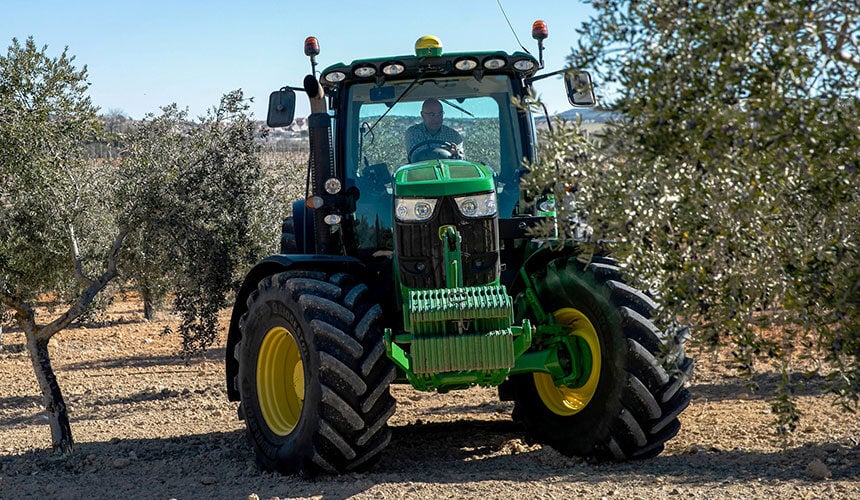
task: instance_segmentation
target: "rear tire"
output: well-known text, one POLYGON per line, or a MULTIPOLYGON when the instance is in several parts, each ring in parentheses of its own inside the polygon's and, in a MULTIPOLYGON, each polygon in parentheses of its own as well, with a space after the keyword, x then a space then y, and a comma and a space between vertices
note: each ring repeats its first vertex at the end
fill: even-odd
POLYGON ((369 467, 389 442, 392 434, 386 423, 396 407, 388 388, 395 376, 395 367, 385 355, 381 326, 382 312, 380 306, 371 302, 368 288, 349 275, 290 270, 263 279, 248 300, 248 310, 241 320, 242 339, 236 346, 235 355, 239 362, 238 379, 242 411, 258 465, 265 470, 312 475, 319 471, 337 473, 369 467))
POLYGON ((541 305, 546 313, 554 314, 558 323, 570 324, 570 334, 585 338, 594 358, 591 376, 581 388, 555 387, 548 375, 535 373, 511 377, 505 390, 515 400, 514 419, 523 422, 532 440, 549 445, 568 456, 581 456, 596 460, 622 460, 652 457, 662 452, 665 442, 675 436, 681 426, 677 416, 689 405, 690 395, 683 385, 692 372, 692 361, 683 354, 683 337, 660 332, 649 318, 657 306, 649 297, 625 284, 614 261, 600 256, 586 266, 574 258, 560 257, 529 276, 541 305))

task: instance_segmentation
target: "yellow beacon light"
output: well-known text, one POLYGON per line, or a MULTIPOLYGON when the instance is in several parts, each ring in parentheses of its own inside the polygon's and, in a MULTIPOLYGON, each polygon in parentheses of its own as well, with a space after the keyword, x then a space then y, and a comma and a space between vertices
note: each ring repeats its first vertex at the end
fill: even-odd
POLYGON ((427 35, 420 38, 416 41, 415 47, 416 57, 438 57, 442 55, 442 44, 438 37, 427 35))

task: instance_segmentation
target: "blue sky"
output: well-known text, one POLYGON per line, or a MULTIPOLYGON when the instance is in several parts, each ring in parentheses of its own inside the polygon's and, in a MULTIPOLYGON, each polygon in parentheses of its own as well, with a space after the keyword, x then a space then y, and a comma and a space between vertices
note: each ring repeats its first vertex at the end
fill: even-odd
MULTIPOLYGON (((355 59, 413 53, 415 41, 425 33, 439 36, 446 51, 495 50, 515 51, 520 49, 495 0, 439 0, 428 2, 390 1, 306 2, 269 0, 249 2, 225 1, 72 1, 0 0, 0 41, 4 55, 14 36, 22 41, 32 35, 38 46, 47 45, 49 54, 58 55, 66 45, 78 66, 87 65, 92 102, 104 112, 117 109, 137 119, 174 101, 196 117, 217 103, 223 93, 240 87, 255 100, 252 109, 257 119, 264 119, 269 92, 284 85, 298 86, 311 67, 303 52, 304 37, 316 35, 321 46, 318 68, 355 59)), ((545 52, 546 70, 561 69, 577 38, 576 30, 594 11, 577 1, 552 0, 523 2, 501 1, 520 41, 533 53, 537 55, 536 43, 531 37, 531 23, 538 18, 546 21, 549 31, 545 52)), ((561 79, 549 78, 537 90, 552 112, 568 109, 561 79)), ((305 99, 299 98, 298 116, 308 113, 305 99)))

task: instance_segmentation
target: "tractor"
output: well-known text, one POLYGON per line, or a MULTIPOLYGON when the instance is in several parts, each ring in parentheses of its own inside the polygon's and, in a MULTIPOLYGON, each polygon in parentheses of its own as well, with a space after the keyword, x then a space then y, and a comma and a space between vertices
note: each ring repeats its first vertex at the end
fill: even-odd
POLYGON ((534 81, 561 75, 572 106, 592 106, 596 102, 589 73, 570 69, 541 74, 546 24, 539 20, 532 26, 540 57, 527 52, 445 52, 438 37, 422 36, 408 55, 362 59, 317 71, 318 40, 309 36, 304 45, 312 70, 300 87, 283 87, 270 95, 267 124, 279 128, 294 122, 296 92, 305 92, 309 100, 309 157, 305 198, 295 201, 282 226, 281 253, 261 260, 244 278, 232 311, 226 347, 226 377, 228 400, 241 402, 238 408, 260 469, 306 475, 364 470, 376 462, 392 438, 389 420, 396 410, 390 384, 409 384, 418 391, 448 392, 477 386, 497 387, 500 400, 513 402, 512 416, 528 441, 550 446, 565 455, 613 461, 654 457, 680 429, 678 417, 691 400, 685 385, 694 364, 684 353, 685 335, 674 328, 658 328, 650 318, 659 307, 653 298, 625 283, 620 264, 586 236, 566 240, 553 235, 538 237, 535 228, 558 223, 555 200, 551 193, 527 199, 519 184, 536 158, 537 130, 531 108, 516 104, 532 94, 534 81), (407 149, 407 129, 419 124, 427 102, 441 105, 450 136, 428 134, 407 149))

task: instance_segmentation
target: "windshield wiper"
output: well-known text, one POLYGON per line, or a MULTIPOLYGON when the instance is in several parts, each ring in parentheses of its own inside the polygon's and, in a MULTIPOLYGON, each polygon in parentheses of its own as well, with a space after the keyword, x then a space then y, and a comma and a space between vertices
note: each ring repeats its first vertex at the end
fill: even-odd
POLYGON ((445 99, 441 99, 440 102, 444 103, 464 113, 473 118, 474 118, 474 115, 470 112, 462 107, 451 102, 445 99))
POLYGON ((420 76, 414 79, 403 92, 388 108, 374 123, 367 131, 368 134, 371 133, 378 123, 408 94, 413 87, 418 81, 420 76))

